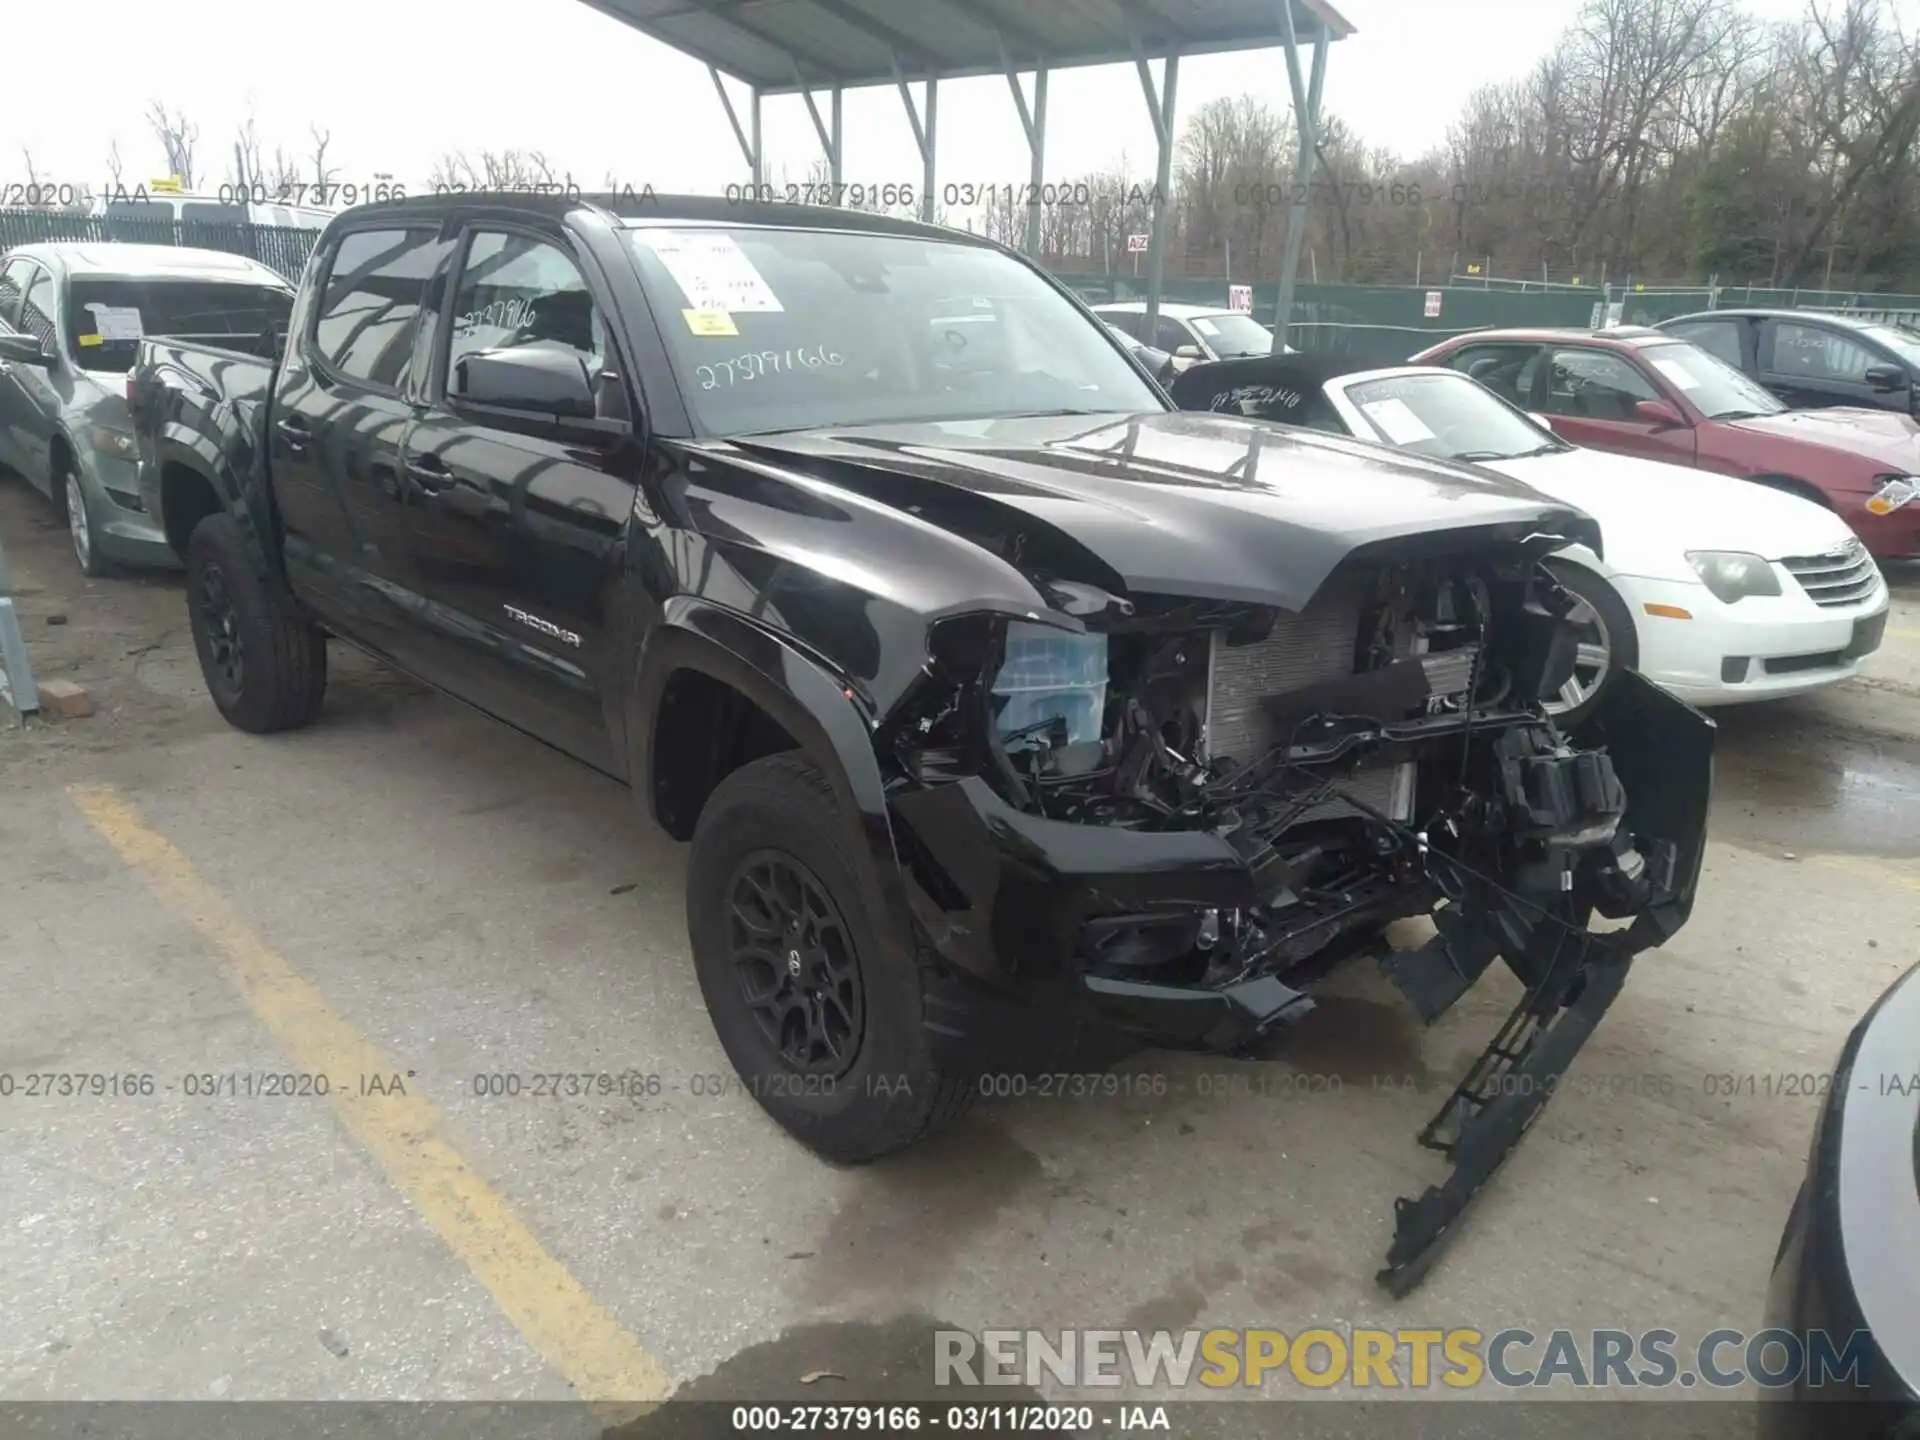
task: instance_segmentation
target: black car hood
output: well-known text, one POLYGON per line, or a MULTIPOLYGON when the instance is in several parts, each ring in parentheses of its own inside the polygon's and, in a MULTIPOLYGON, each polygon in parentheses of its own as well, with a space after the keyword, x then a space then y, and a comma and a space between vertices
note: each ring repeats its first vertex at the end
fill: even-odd
POLYGON ((878 472, 957 489, 1063 533, 1106 565, 1130 591, 1303 609, 1338 564, 1362 547, 1401 540, 1435 553, 1544 532, 1599 547, 1598 527, 1589 517, 1520 483, 1468 466, 1418 457, 1355 441, 1218 414, 1162 413, 864 425, 738 437, 726 444, 918 513, 919 486, 874 484, 878 472))

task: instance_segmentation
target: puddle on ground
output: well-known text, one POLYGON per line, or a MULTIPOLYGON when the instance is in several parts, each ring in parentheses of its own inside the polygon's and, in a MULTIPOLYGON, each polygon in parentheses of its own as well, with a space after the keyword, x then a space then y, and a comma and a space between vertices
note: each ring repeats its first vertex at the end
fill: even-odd
POLYGON ((1713 840, 1776 853, 1854 853, 1906 858, 1920 857, 1920 740, 1838 730, 1817 713, 1781 706, 1731 708, 1717 713, 1716 784, 1709 833, 1713 840))

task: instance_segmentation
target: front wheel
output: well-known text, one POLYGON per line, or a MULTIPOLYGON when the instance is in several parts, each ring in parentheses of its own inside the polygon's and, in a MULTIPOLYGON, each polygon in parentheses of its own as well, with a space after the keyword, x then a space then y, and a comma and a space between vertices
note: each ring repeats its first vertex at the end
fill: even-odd
POLYGON ((281 579, 266 572, 249 550, 232 515, 219 513, 205 517, 195 528, 188 543, 187 582, 190 627, 206 684, 218 710, 231 725, 254 734, 305 726, 319 713, 327 678, 324 634, 301 610, 281 579))
POLYGON ((905 1147, 959 1115, 974 1093, 973 1078, 935 1063, 924 1024, 925 988, 930 962, 923 953, 892 957, 883 954, 851 846, 857 834, 824 773, 795 751, 754 760, 722 780, 701 812, 688 857, 688 924, 696 973, 717 1037, 746 1089, 781 1126, 818 1153, 843 1162, 865 1161, 905 1147))
POLYGON ((67 525, 72 549, 81 573, 89 578, 102 578, 112 573, 113 566, 100 551, 92 515, 74 462, 69 459, 59 461, 51 478, 56 505, 67 525))
POLYGON ((1638 668, 1637 634, 1631 612, 1612 586, 1591 571, 1566 561, 1547 561, 1547 565, 1557 581, 1574 596, 1575 604, 1567 618, 1578 636, 1574 672, 1555 698, 1544 703, 1547 712, 1565 727, 1576 727, 1596 709, 1607 688, 1621 670, 1638 668))

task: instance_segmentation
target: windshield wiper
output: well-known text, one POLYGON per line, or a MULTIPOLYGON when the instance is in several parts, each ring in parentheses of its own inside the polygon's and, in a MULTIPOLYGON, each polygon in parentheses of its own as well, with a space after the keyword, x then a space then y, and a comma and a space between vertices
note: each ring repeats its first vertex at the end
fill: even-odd
POLYGON ((1517 457, 1501 452, 1489 450, 1478 450, 1455 453, 1450 458, 1458 462, 1473 463, 1505 460, 1517 457))
POLYGON ((1752 410, 1734 410, 1713 414, 1709 418, 1718 421, 1734 421, 1752 418, 1762 418, 1768 415, 1781 412, 1772 412, 1752 410))

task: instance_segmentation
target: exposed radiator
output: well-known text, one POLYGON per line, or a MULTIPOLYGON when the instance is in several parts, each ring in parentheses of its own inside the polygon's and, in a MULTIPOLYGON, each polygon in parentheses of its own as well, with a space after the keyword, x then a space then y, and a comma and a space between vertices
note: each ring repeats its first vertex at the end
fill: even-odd
MULTIPOLYGON (((1267 639, 1253 644, 1230 646, 1220 631, 1213 632, 1205 721, 1207 754, 1249 764, 1287 738, 1261 705, 1264 698, 1287 690, 1353 673, 1355 653, 1364 611, 1363 596, 1352 592, 1322 596, 1301 615, 1280 615, 1267 639)), ((1364 769, 1339 783, 1363 802, 1404 822, 1412 820, 1415 766, 1408 763, 1364 769)), ((1355 812, 1336 801, 1309 813, 1310 818, 1324 818, 1355 812)))

